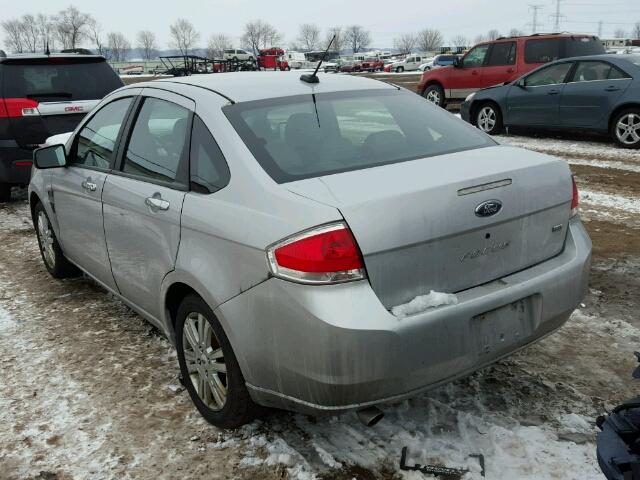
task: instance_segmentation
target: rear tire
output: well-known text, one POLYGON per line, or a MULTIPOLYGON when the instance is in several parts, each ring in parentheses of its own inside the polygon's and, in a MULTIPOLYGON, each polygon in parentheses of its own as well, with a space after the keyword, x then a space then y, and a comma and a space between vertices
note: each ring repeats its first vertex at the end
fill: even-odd
POLYGON ((80 274, 79 270, 65 258, 42 203, 38 202, 34 209, 34 226, 42 258, 45 266, 48 271, 54 278, 61 279, 76 276, 80 274))
POLYGON ((0 203, 5 203, 10 201, 11 199, 11 185, 9 184, 4 183, 0 183, 0 203))
POLYGON ((500 134, 503 130, 503 124, 501 111, 497 105, 493 103, 483 103, 476 108, 473 121, 477 128, 490 135, 500 134))
POLYGON ((636 108, 632 108, 621 111, 613 120, 611 126, 611 136, 618 146, 628 149, 635 149, 640 148, 640 109, 636 108))
POLYGON ((242 373, 229 341, 214 313, 204 300, 195 294, 190 294, 183 300, 177 312, 176 331, 176 346, 183 383, 197 409, 208 422, 219 428, 230 429, 237 428, 253 420, 260 412, 260 407, 255 404, 248 393, 242 373))
POLYGON ((396 73, 400 73, 404 72, 404 67, 401 66, 396 68, 396 73))
POLYGON ((439 84, 432 84, 427 87, 423 93, 424 98, 428 101, 434 104, 443 108, 446 106, 444 90, 439 84))

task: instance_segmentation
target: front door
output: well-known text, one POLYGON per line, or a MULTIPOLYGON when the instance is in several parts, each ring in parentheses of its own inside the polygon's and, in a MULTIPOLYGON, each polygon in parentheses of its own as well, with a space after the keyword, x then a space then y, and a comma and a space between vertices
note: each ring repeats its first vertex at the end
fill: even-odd
POLYGON ((453 69, 449 82, 449 88, 448 97, 462 99, 481 88, 483 88, 483 76, 484 66, 489 48, 490 44, 482 44, 475 47, 468 52, 462 60, 460 66, 453 69))
POLYGON ((504 124, 516 126, 534 126, 548 127, 560 125, 559 114, 560 97, 565 86, 564 82, 573 64, 572 62, 564 62, 544 67, 531 73, 509 88, 507 100, 507 110, 504 124))
POLYGON ((56 218, 59 225, 59 240, 67 257, 110 288, 115 289, 115 284, 111 273, 104 235, 101 198, 105 182, 111 168, 116 146, 134 98, 130 96, 117 99, 100 108, 79 131, 75 138, 68 156, 69 168, 54 169, 51 178, 51 185, 56 218))
POLYGON ((599 61, 580 61, 577 65, 570 81, 566 84, 562 93, 560 104, 560 118, 562 125, 569 127, 596 127, 600 125, 606 128, 608 117, 617 100, 629 86, 632 81, 630 76, 607 62, 599 61))
POLYGON ((154 318, 160 318, 160 293, 162 280, 174 267, 180 241, 181 215, 182 205, 188 186, 188 136, 194 103, 184 97, 153 89, 145 89, 135 122, 132 126, 127 145, 123 152, 118 170, 106 179, 103 196, 104 226, 107 246, 114 278, 122 295, 154 318))
POLYGON ((517 72, 517 63, 516 58, 517 50, 515 41, 509 41, 507 42, 499 42, 492 44, 485 67, 483 69, 483 74, 482 81, 483 87, 488 87, 502 84, 512 81, 518 77, 517 72))

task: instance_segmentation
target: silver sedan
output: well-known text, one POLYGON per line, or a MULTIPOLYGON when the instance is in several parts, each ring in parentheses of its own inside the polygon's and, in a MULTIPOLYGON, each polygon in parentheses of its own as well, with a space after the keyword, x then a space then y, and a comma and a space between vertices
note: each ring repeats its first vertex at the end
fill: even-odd
POLYGON ((318 84, 293 73, 267 72, 205 75, 135 84, 108 95, 62 144, 38 149, 28 196, 45 267, 56 279, 84 272, 164 332, 175 343, 184 384, 201 414, 216 426, 233 428, 253 419, 262 405, 316 414, 368 409, 375 414, 375 405, 403 398, 469 373, 531 343, 560 327, 580 302, 587 286, 591 245, 577 214, 578 194, 567 164, 553 157, 498 145, 488 136, 411 92, 370 79, 320 74, 318 84))

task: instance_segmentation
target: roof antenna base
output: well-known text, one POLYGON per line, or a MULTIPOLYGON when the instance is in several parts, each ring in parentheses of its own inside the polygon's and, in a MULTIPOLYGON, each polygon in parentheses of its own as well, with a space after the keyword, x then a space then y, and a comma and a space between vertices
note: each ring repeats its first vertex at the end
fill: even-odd
POLYGON ((317 75, 319 69, 321 65, 325 59, 328 52, 335 39, 336 35, 334 34, 322 57, 316 67, 313 73, 309 74, 301 75, 300 80, 306 83, 315 84, 319 83, 319 79, 317 75))
POLYGON ((314 74, 304 74, 300 76, 300 80, 305 82, 308 83, 319 83, 319 78, 314 74))

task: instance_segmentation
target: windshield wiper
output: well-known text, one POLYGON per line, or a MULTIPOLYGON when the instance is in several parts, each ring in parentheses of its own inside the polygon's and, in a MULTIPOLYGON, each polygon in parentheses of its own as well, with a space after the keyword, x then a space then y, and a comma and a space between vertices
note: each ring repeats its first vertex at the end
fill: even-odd
POLYGON ((56 97, 71 98, 73 97, 72 93, 66 92, 53 92, 49 93, 28 93, 25 98, 45 98, 56 97))

